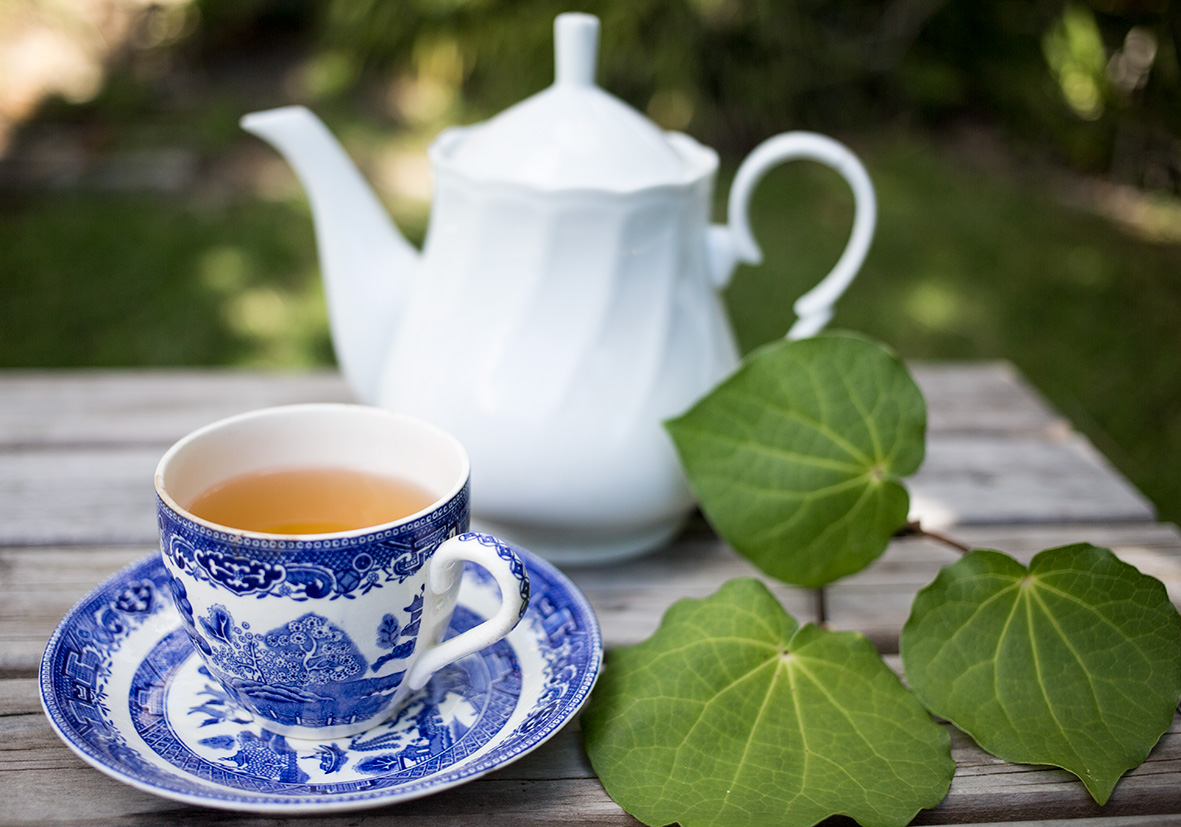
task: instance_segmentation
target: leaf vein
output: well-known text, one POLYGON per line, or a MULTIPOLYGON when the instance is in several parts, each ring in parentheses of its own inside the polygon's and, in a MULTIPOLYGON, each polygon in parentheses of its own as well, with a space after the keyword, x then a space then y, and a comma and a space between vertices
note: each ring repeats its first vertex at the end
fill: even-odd
POLYGON ((866 466, 872 464, 869 458, 864 453, 834 430, 825 422, 816 420, 809 417, 795 407, 769 407, 766 399, 759 395, 736 388, 732 391, 736 397, 749 398, 765 410, 772 410, 777 416, 794 421, 825 437, 835 446, 841 449, 857 463, 866 466))

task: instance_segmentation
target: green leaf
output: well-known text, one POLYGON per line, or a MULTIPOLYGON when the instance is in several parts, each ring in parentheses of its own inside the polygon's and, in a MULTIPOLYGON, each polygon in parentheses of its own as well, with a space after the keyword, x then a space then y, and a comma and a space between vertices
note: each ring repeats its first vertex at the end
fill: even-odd
POLYGON ((831 335, 769 345, 748 356, 738 370, 681 417, 666 422, 692 487, 709 522, 726 541, 765 572, 782 581, 815 588, 864 568, 884 551, 893 533, 906 522, 910 498, 898 480, 916 471, 924 456, 925 400, 902 363, 881 346, 850 334, 831 335))
POLYGON ((613 650, 581 722, 591 762, 611 797, 634 816, 649 825, 812 825, 835 813, 849 815, 868 827, 904 825, 922 808, 934 806, 946 795, 954 770, 948 736, 903 686, 864 637, 854 632, 828 632, 810 624, 800 628, 758 579, 731 580, 704 600, 683 599, 670 607, 656 633, 644 643, 613 650))
POLYGON ((928 708, 970 734, 983 749, 1007 761, 1060 766, 1080 777, 1097 803, 1104 804, 1122 773, 1141 764, 1170 723, 1181 695, 1181 619, 1160 582, 1119 560, 1110 550, 1083 543, 1040 552, 1028 568, 999 551, 976 550, 940 572, 935 581, 918 593, 901 637, 901 652, 908 683, 928 708))

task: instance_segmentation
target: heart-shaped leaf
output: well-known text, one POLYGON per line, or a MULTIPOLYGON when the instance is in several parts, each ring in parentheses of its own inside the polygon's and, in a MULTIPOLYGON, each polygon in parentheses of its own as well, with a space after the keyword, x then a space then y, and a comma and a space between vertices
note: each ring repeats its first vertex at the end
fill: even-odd
POLYGON ((849 815, 868 827, 904 825, 922 808, 934 806, 945 797, 954 771, 948 736, 904 687, 864 637, 854 632, 828 632, 810 624, 800 628, 759 580, 733 579, 706 600, 680 600, 669 609, 656 633, 644 643, 613 650, 581 722, 591 762, 612 799, 648 825, 812 825, 835 813, 849 815))
POLYGON ((738 370, 682 416, 666 423, 703 512, 717 533, 769 575, 789 583, 815 588, 864 568, 884 551, 893 533, 907 521, 909 496, 898 480, 916 471, 924 456, 925 400, 902 363, 881 346, 850 334, 831 335, 769 345, 748 356, 738 370))
POLYGON ((1120 560, 1109 550, 1084 543, 1040 552, 1028 568, 1000 551, 976 550, 941 571, 933 583, 918 592, 901 638, 901 653, 908 682, 926 706, 972 736, 983 749, 1005 760, 1059 766, 1079 776, 1096 802, 1105 803, 1122 773, 1141 764, 1170 723, 1181 695, 1181 619, 1161 583, 1120 560))

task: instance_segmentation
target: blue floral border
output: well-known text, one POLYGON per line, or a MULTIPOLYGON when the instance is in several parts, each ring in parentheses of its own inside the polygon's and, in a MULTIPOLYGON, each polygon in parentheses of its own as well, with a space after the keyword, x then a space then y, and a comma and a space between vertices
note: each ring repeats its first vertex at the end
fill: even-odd
POLYGON ((470 520, 470 479, 455 496, 423 517, 376 531, 330 539, 291 540, 245 536, 221 531, 184 518, 157 496, 157 515, 163 552, 174 566, 209 584, 237 595, 252 595, 260 599, 271 595, 297 600, 353 598, 391 582, 401 583, 420 569, 429 555, 443 540, 467 531, 470 520), (242 549, 238 554, 226 549, 242 549))
POLYGON ((168 574, 157 554, 132 564, 106 580, 67 614, 48 643, 39 672, 42 702, 52 726, 67 745, 96 768, 117 779, 170 798, 222 808, 287 813, 354 809, 418 797, 477 777, 510 762, 540 745, 568 722, 587 699, 602 665, 602 641, 597 619, 583 595, 554 566, 522 550, 534 592, 525 618, 547 641, 544 691, 523 723, 497 747, 478 759, 455 769, 405 785, 362 792, 323 794, 308 789, 306 795, 245 795, 210 788, 154 766, 129 745, 111 719, 107 686, 112 662, 129 634, 159 612, 175 612, 167 597, 168 574))

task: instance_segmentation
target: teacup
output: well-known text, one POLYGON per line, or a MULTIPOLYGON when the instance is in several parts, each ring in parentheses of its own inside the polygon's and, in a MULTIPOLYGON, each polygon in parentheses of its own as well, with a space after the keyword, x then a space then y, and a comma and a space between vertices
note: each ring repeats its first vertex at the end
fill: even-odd
POLYGON ((344 737, 369 729, 394 714, 438 669, 501 639, 514 628, 528 605, 528 580, 522 560, 510 545, 485 534, 467 533, 470 510, 469 459, 459 442, 439 428, 413 418, 361 405, 311 404, 264 409, 216 422, 181 439, 162 457, 155 474, 161 552, 182 622, 211 675, 262 727, 286 736, 320 739, 344 737), (429 492, 431 503, 415 513, 377 525, 315 534, 272 533, 217 524, 189 510, 198 495, 238 477, 283 468, 329 468, 395 476, 429 492), (496 581, 503 597, 498 612, 482 623, 445 641, 465 560, 481 565, 496 581))

